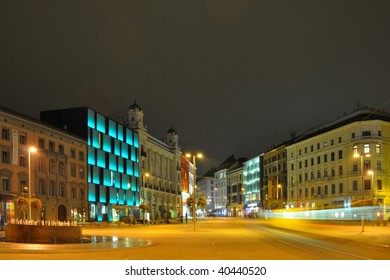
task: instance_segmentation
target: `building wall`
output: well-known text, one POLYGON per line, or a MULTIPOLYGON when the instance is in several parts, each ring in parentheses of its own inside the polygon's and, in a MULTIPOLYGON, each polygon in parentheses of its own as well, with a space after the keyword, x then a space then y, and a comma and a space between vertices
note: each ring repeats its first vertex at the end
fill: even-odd
POLYGON ((243 217, 244 197, 243 190, 244 192, 243 183, 243 168, 242 166, 231 171, 227 172, 227 185, 228 207, 228 216, 237 217, 243 217))
POLYGON ((31 195, 42 201, 42 207, 36 203, 32 208, 32 219, 65 220, 72 220, 83 221, 88 220, 87 189, 87 163, 86 159, 87 151, 87 145, 85 141, 60 130, 51 127, 29 117, 5 109, 0 111, 0 128, 1 132, 0 143, 0 152, 2 156, 0 163, 0 175, 1 185, 0 189, 1 215, 4 220, 8 221, 12 218, 21 218, 28 217, 27 213, 22 214, 15 200, 21 196, 28 198, 30 193, 28 189, 31 185, 31 195), (28 165, 28 151, 30 147, 36 147, 37 151, 31 153, 31 168, 28 165), (31 184, 29 184, 29 174, 31 170, 31 184))
POLYGON ((206 208, 207 215, 212 215, 215 208, 215 198, 214 181, 214 177, 203 177, 199 179, 197 183, 198 187, 198 193, 203 196, 206 200, 207 203, 206 208))
POLYGON ((244 161, 243 172, 243 181, 245 197, 245 203, 244 207, 247 214, 252 213, 256 213, 259 211, 261 204, 260 188, 261 178, 261 172, 260 165, 261 157, 257 156, 245 162, 244 161))
POLYGON ((227 180, 226 175, 227 169, 223 169, 216 171, 214 175, 215 189, 215 204, 216 214, 224 216, 227 215, 227 180))

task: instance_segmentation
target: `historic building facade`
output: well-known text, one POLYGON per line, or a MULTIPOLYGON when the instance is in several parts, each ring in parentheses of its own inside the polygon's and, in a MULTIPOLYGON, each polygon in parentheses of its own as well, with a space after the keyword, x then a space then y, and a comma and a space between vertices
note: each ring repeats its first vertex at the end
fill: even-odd
POLYGON ((283 208, 286 206, 287 194, 287 155, 286 144, 281 144, 268 151, 263 154, 263 191, 262 202, 264 209, 272 209, 283 208))
POLYGON ((87 142, 83 139, 65 131, 48 125, 29 117, 5 108, 0 108, 0 128, 1 132, 0 143, 0 152, 2 157, 0 163, 0 178, 1 182, 0 193, 0 217, 4 222, 8 222, 12 219, 29 218, 36 220, 44 219, 66 221, 88 221, 87 182, 87 142), (31 205, 31 215, 28 213, 31 205))
POLYGON ((322 209, 343 207, 347 208, 361 206, 376 206, 383 207, 382 215, 388 216, 390 209, 390 114, 374 110, 365 109, 357 111, 351 114, 310 131, 298 137, 287 148, 287 168, 288 172, 287 187, 287 204, 288 208, 309 209, 322 209))
POLYGON ((139 134, 140 154, 140 170, 141 178, 146 181, 141 183, 141 202, 149 205, 148 217, 151 221, 155 221, 176 218, 182 213, 183 201, 181 194, 180 186, 182 158, 182 154, 179 146, 178 135, 176 131, 172 128, 168 129, 166 136, 163 140, 158 139, 147 132, 147 128, 144 122, 144 114, 140 106, 135 102, 129 108, 127 116, 127 126, 135 131, 139 134))
POLYGON ((228 216, 237 217, 243 217, 244 200, 244 196, 243 194, 244 190, 243 183, 243 162, 238 161, 237 163, 230 167, 226 173, 227 179, 227 202, 228 216))

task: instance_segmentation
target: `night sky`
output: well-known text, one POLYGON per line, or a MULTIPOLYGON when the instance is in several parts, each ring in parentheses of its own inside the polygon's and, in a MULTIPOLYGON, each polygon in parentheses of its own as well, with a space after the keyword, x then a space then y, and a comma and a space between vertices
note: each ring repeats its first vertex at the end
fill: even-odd
POLYGON ((202 151, 207 159, 197 165, 206 170, 217 165, 230 155, 251 158, 269 149, 272 144, 288 140, 291 132, 301 133, 311 128, 334 120, 345 112, 350 113, 360 105, 390 110, 390 1, 295 1, 211 1, 61 1, 50 0, 46 1, 0 1, 0 105, 37 118, 40 111, 71 107, 88 106, 110 117, 118 120, 126 115, 128 107, 136 100, 143 110, 149 133, 158 138, 163 138, 172 124, 178 133, 182 151, 202 151))

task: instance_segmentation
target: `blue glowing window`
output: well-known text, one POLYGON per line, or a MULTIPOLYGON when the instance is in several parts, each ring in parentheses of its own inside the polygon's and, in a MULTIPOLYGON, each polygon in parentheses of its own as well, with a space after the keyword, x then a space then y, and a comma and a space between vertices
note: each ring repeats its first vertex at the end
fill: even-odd
POLYGON ((112 186, 112 182, 111 171, 107 169, 104 169, 103 172, 103 185, 107 186, 108 187, 112 186))
POLYGON ((92 175, 91 176, 92 171, 91 170, 92 166, 90 165, 88 165, 88 176, 87 174, 88 180, 87 178, 88 183, 91 183, 92 181, 91 177, 92 175))
POLYGON ((96 184, 100 184, 99 168, 95 166, 93 166, 92 169, 92 183, 96 184))
POLYGON ((96 186, 93 184, 88 184, 88 201, 93 202, 97 201, 96 200, 96 186))
POLYGON ((134 200, 134 194, 131 190, 127 190, 126 193, 126 205, 131 206, 133 206, 134 200))
POLYGON ((124 173, 124 165, 123 161, 125 161, 121 158, 118 158, 118 172, 123 173, 124 173))
POLYGON ((116 188, 120 188, 121 186, 120 173, 116 172, 114 172, 114 185, 116 188))
POLYGON ((95 129, 95 112, 89 109, 88 110, 88 127, 95 129))
POLYGON ((137 161, 136 148, 133 146, 131 146, 131 160, 135 162, 137 161))
POLYGON ((99 186, 100 190, 100 202, 105 203, 107 202, 105 187, 103 186, 99 186))
POLYGON ((105 125, 105 117, 97 113, 97 122, 96 129, 101 132, 104 133, 106 132, 105 125))
POLYGON ((134 175, 135 177, 139 177, 139 165, 138 164, 134 164, 134 175))
POLYGON ((123 205, 124 203, 125 193, 124 195, 124 190, 120 189, 118 191, 118 197, 117 195, 118 203, 118 204, 123 205))
POLYGON ((122 152, 121 156, 126 159, 130 158, 129 157, 128 152, 129 151, 128 144, 127 144, 123 142, 121 143, 122 145, 122 152))
POLYGON ((88 164, 95 165, 96 165, 95 153, 95 149, 94 148, 89 146, 88 149, 88 164))
POLYGON ((126 174, 131 175, 129 176, 133 176, 134 175, 133 164, 130 160, 126 160, 126 174))
POLYGON ((100 134, 95 130, 93 130, 92 133, 92 146, 96 148, 100 148, 100 134))
POLYGON ((117 202, 117 189, 113 188, 112 187, 109 191, 109 203, 114 204, 118 203, 117 202))
POLYGON ((135 132, 134 135, 134 145, 137 149, 139 146, 139 138, 138 133, 135 132))
POLYGON ((111 138, 107 135, 103 135, 103 150, 109 153, 111 153, 111 138))
POLYGON ((117 138, 121 141, 123 141, 124 140, 123 127, 122 125, 118 124, 118 136, 117 138))
POLYGON ((106 168, 106 159, 105 152, 101 150, 97 150, 97 166, 101 167, 102 168, 106 168))
POLYGON ((117 171, 117 157, 115 155, 111 154, 109 156, 109 169, 113 171, 117 171))
POLYGON ((87 144, 87 145, 91 145, 92 141, 91 136, 91 129, 88 129, 87 144))
POLYGON ((130 145, 133 145, 133 132, 131 130, 126 128, 126 143, 130 145))
POLYGON ((108 133, 111 137, 116 138, 117 138, 117 136, 116 123, 114 121, 110 120, 109 121, 109 129, 108 133))
POLYGON ((129 179, 128 175, 124 174, 122 174, 122 184, 121 188, 126 190, 129 189, 130 184, 129 183, 129 179))
POLYGON ((120 141, 116 139, 114 141, 115 144, 113 145, 115 145, 114 150, 114 154, 118 156, 122 155, 120 153, 120 141))
POLYGON ((135 177, 131 177, 131 189, 132 191, 136 191, 137 189, 137 184, 136 183, 137 181, 135 177))

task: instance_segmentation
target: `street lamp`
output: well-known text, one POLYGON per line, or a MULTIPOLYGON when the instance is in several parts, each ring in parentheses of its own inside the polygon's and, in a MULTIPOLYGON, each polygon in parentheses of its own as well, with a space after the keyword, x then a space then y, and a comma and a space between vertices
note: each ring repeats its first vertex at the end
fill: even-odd
MULTIPOLYGON (((364 207, 365 205, 364 199, 365 201, 364 194, 364 175, 363 171, 364 167, 364 163, 363 161, 364 157, 370 157, 370 154, 363 154, 355 153, 354 156, 356 158, 360 157, 360 166, 361 184, 361 188, 362 203, 363 205, 361 206, 364 207)), ((362 208, 361 219, 361 232, 364 232, 364 209, 362 208)))
POLYGON ((191 158, 192 156, 192 162, 194 171, 193 172, 194 178, 194 182, 193 201, 193 218, 194 232, 196 229, 196 158, 200 158, 199 159, 203 158, 203 154, 201 153, 194 154, 188 153, 185 155, 187 158, 191 158))
POLYGON ((32 188, 31 180, 32 176, 31 175, 31 153, 34 153, 38 150, 34 147, 30 147, 28 150, 28 165, 29 171, 28 188, 29 208, 29 220, 31 220, 31 186, 32 188))

